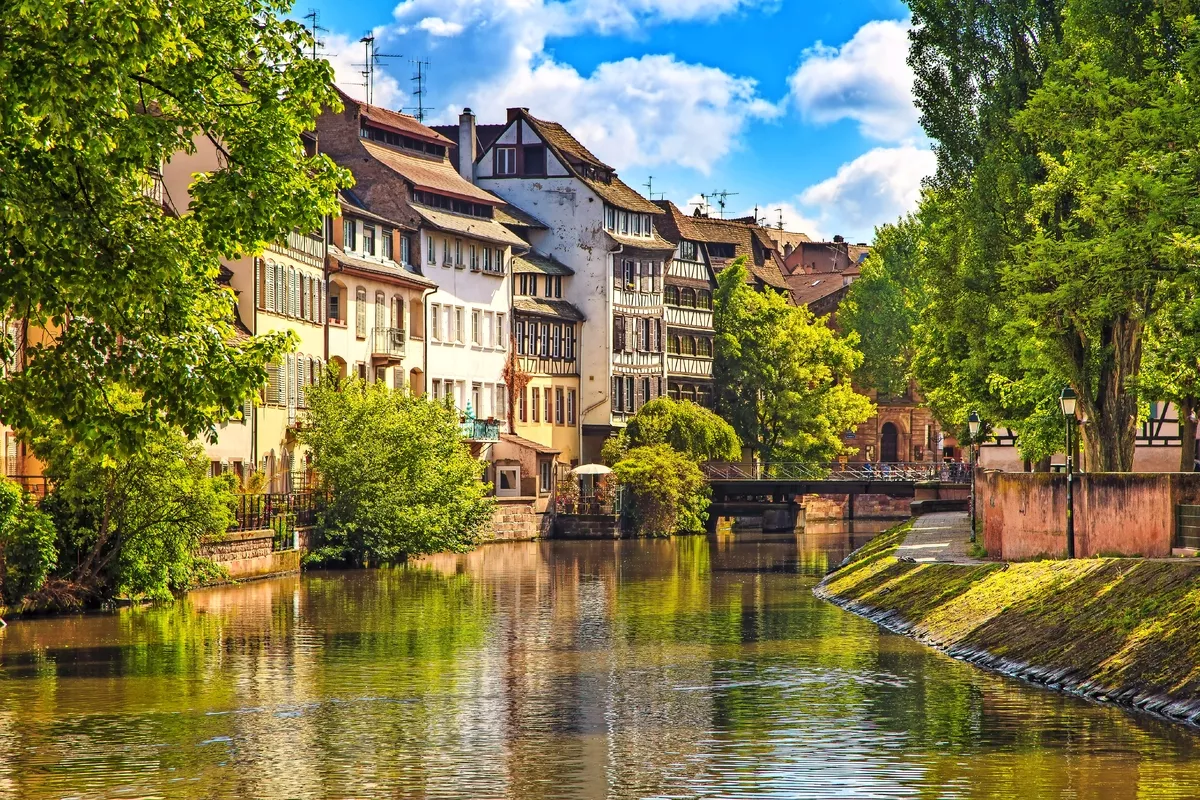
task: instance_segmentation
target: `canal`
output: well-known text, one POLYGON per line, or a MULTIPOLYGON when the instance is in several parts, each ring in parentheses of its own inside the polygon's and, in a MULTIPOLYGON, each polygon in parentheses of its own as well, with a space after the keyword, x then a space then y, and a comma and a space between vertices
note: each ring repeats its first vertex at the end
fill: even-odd
POLYGON ((1200 738, 1190 731, 979 672, 811 597, 820 576, 870 533, 834 530, 798 536, 755 533, 645 541, 516 543, 487 546, 469 554, 432 557, 408 567, 356 572, 322 572, 195 592, 174 607, 15 622, 0 634, 0 798, 609 798, 1200 798, 1200 738))

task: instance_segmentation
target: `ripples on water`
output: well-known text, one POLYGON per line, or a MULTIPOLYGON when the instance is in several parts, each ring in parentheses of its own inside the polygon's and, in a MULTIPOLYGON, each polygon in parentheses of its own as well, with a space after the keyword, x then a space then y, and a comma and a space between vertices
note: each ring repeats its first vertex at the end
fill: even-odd
POLYGON ((800 537, 742 533, 710 539, 495 544, 463 556, 438 556, 406 568, 306 575, 197 592, 175 607, 12 623, 0 637, 0 798, 343 798, 1200 798, 1200 753, 1194 733, 981 673, 811 598, 815 580, 849 551, 847 534, 813 532, 800 537))

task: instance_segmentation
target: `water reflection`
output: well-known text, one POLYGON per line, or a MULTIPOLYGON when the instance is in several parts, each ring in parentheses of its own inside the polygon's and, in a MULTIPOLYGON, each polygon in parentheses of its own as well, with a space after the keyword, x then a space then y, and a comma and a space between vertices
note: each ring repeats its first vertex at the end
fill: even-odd
POLYGON ((810 597, 815 580, 879 527, 867 525, 850 534, 836 527, 795 536, 746 532, 669 540, 498 544, 465 555, 435 556, 403 569, 321 573, 196 592, 177 607, 12 623, 0 637, 0 798, 135 797, 667 798, 684 797, 1192 798, 1200 795, 1200 755, 1194 733, 990 676, 945 658, 810 597))

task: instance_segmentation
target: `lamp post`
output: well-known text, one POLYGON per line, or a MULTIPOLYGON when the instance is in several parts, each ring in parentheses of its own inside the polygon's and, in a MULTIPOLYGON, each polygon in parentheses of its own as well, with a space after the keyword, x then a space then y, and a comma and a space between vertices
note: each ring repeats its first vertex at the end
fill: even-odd
POLYGON ((1072 426, 1076 412, 1077 396, 1074 390, 1068 385, 1062 389, 1059 399, 1060 408, 1063 414, 1066 425, 1066 460, 1067 482, 1066 540, 1067 546, 1067 559, 1075 559, 1074 517, 1073 512, 1073 465, 1072 426))
POLYGON ((977 443, 981 425, 981 421, 977 412, 973 410, 969 413, 968 426, 970 438, 970 448, 971 457, 970 461, 971 477, 971 531, 970 542, 976 542, 976 525, 977 521, 976 500, 976 481, 977 443))

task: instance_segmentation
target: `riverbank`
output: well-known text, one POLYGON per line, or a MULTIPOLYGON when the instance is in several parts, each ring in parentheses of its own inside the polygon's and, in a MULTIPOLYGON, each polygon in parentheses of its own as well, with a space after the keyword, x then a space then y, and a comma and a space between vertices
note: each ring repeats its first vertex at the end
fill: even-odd
POLYGON ((963 560, 959 563, 919 561, 898 552, 914 524, 909 521, 874 538, 823 579, 814 595, 969 663, 1055 689, 1200 726, 1200 559, 1157 560, 1112 558, 996 563, 963 560))

